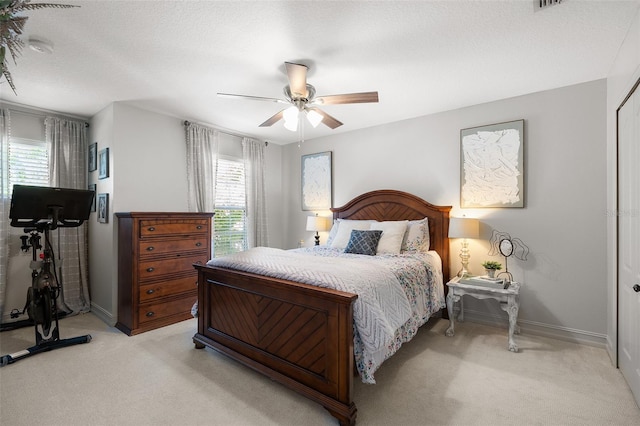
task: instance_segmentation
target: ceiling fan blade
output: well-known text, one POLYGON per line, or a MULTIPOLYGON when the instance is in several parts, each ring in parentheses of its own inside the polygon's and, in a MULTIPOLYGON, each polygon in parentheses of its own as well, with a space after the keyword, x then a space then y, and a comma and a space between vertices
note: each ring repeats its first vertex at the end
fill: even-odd
POLYGON ((363 92, 361 93, 342 94, 336 95, 331 95, 316 97, 313 102, 314 103, 323 105, 338 104, 368 103, 378 103, 378 92, 363 92))
POLYGON ((281 111, 277 113, 271 117, 261 124, 260 123, 259 127, 267 127, 271 126, 283 118, 283 114, 284 110, 281 110, 281 111))
POLYGON ((308 110, 311 110, 316 112, 321 115, 323 116, 322 123, 324 124, 332 129, 334 129, 344 124, 338 120, 325 112, 317 108, 308 108, 308 110))
POLYGON ((306 78, 308 69, 306 65, 285 62, 286 69, 289 81, 289 87, 293 98, 307 98, 308 95, 306 78))
POLYGON ((221 93, 217 93, 218 97, 228 98, 243 99, 272 102, 279 103, 289 104, 289 102, 282 99, 263 97, 252 96, 244 95, 233 94, 221 93))

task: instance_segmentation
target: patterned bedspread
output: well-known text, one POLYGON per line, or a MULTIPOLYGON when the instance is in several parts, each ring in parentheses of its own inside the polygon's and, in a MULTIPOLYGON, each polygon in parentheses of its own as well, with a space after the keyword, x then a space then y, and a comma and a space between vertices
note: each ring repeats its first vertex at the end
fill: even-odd
POLYGON ((431 315, 445 306, 440 259, 436 253, 368 256, 342 253, 343 250, 321 247, 286 250, 260 247, 209 261, 209 265, 222 267, 354 293, 359 295, 354 304, 354 352, 357 368, 364 383, 375 383, 374 374, 383 361, 395 353, 403 343, 410 340, 431 315))

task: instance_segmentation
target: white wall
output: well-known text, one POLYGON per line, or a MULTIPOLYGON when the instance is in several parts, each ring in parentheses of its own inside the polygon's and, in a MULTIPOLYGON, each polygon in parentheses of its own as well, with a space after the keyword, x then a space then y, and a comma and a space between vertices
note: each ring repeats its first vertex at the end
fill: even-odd
POLYGON ((612 359, 617 364, 617 266, 616 250, 617 244, 616 232, 617 220, 617 157, 616 112, 633 86, 640 77, 640 11, 636 17, 620 49, 607 79, 607 210, 608 214, 607 227, 607 304, 608 308, 607 317, 607 349, 612 359))
POLYGON ((114 147, 114 105, 112 104, 103 109, 90 120, 89 143, 97 143, 98 152, 106 148, 110 148, 110 165, 109 178, 98 180, 98 170, 89 173, 89 184, 96 184, 96 195, 103 193, 109 194, 109 222, 105 224, 97 222, 97 213, 92 213, 89 220, 89 280, 91 308, 94 313, 110 324, 115 324, 113 317, 117 294, 112 291, 113 282, 115 278, 112 269, 112 263, 115 251, 112 209, 113 197, 113 166, 112 155, 114 147))
MULTIPOLYGON (((113 103, 94 116, 91 123, 91 142, 98 142, 98 151, 108 146, 110 150, 110 177, 99 181, 96 172, 90 173, 90 183, 97 183, 97 193, 109 193, 109 220, 107 224, 98 223, 94 213, 91 218, 90 235, 90 274, 92 310, 106 322, 113 325, 117 320, 117 223, 116 212, 147 211, 188 212, 187 195, 186 151, 184 120, 144 110, 122 103, 113 103)), ((267 150, 267 193, 277 201, 281 190, 281 147, 270 144, 267 150)), ((282 239, 282 205, 270 200, 268 207, 271 246, 280 247, 282 239)), ((240 138, 221 135, 220 152, 227 155, 241 156, 240 138)))
MULTIPOLYGON (((283 173, 284 192, 288 198, 286 247, 295 247, 300 238, 311 243, 312 233, 304 231, 305 217, 312 213, 300 211, 300 155, 326 151, 333 151, 333 206, 341 206, 360 193, 378 189, 397 189, 415 194, 434 204, 453 205, 452 216, 481 217, 483 240, 471 241, 471 272, 482 273, 480 263, 488 258, 488 240, 494 228, 524 240, 532 252, 526 262, 510 258, 508 267, 517 280, 524 282, 520 318, 523 330, 604 345, 606 330, 606 167, 606 81, 600 80, 587 83, 422 117, 304 142, 300 148, 295 144, 285 146, 283 173), (518 119, 525 119, 525 209, 461 209, 459 204, 460 172, 460 129, 518 119)), ((467 304, 476 320, 490 322, 500 321, 506 323, 506 316, 491 300, 467 304)), ((460 269, 458 254, 460 246, 452 242, 451 271, 460 269)))

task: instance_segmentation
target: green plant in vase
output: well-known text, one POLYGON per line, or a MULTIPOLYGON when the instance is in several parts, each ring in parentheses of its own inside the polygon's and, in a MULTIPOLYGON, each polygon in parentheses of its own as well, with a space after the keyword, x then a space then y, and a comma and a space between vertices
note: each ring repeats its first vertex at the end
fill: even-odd
POLYGON ((486 261, 482 263, 482 265, 485 269, 487 274, 490 278, 495 278, 495 275, 496 271, 503 269, 501 263, 494 261, 486 261))

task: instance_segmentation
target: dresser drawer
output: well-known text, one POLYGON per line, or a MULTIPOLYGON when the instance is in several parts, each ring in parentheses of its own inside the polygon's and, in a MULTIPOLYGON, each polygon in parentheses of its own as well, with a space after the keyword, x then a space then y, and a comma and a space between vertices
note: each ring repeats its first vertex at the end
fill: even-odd
POLYGON ((145 281, 163 276, 167 274, 173 274, 194 271, 193 264, 196 263, 205 264, 208 260, 208 256, 205 252, 201 254, 185 256, 183 256, 167 259, 153 259, 139 262, 138 276, 141 281, 145 281))
POLYGON ((141 238, 145 238, 159 236, 163 236, 181 234, 208 234, 210 221, 203 219, 186 219, 182 220, 174 220, 170 221, 166 220, 141 220, 139 230, 141 238))
POLYGON ((163 240, 159 241, 155 240, 140 240, 139 245, 139 252, 140 256, 155 255, 159 255, 171 253, 200 250, 205 249, 209 247, 209 242, 207 239, 207 235, 198 238, 184 239, 163 240))
POLYGON ((175 315, 189 313, 193 305, 197 299, 197 293, 195 292, 191 295, 181 298, 172 300, 168 302, 162 302, 140 305, 138 312, 138 321, 140 325, 150 322, 175 315))
POLYGON ((194 273, 190 276, 141 285, 139 288, 139 302, 142 303, 150 302, 156 299, 180 294, 195 290, 197 287, 197 273, 194 269, 194 273))

